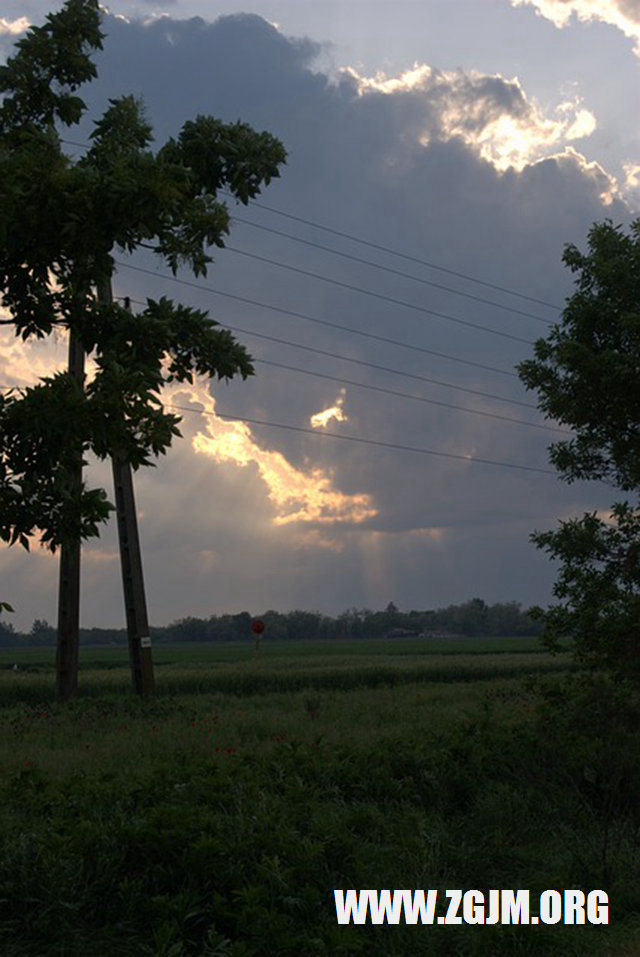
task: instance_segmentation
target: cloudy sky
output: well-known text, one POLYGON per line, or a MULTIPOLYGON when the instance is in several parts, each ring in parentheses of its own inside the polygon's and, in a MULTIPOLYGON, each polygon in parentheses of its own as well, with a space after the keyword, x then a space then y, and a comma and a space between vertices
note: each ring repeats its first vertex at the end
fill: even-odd
MULTIPOLYGON (((207 309, 221 324, 231 327, 256 359, 256 376, 247 382, 171 392, 167 400, 184 408, 183 437, 156 468, 137 473, 136 484, 151 622, 159 625, 189 615, 302 607, 336 613, 350 606, 380 608, 392 600, 402 609, 437 607, 479 596, 488 601, 548 602, 555 569, 527 540, 531 530, 552 527, 558 518, 609 505, 616 493, 598 484, 564 486, 548 469, 546 446, 561 435, 542 419, 512 370, 560 313, 573 284, 560 259, 566 241, 584 248, 590 223, 607 218, 626 225, 640 213, 640 142, 639 129, 640 3, 636 0, 250 0, 112 1, 105 19, 106 47, 98 59, 100 78, 83 92, 95 118, 111 96, 132 92, 143 97, 159 144, 198 112, 251 123, 280 137, 289 153, 283 174, 250 209, 235 206, 232 233, 205 281, 174 283, 152 258, 121 256, 114 291, 138 301, 163 295, 207 309)), ((16 605, 15 626, 28 628, 35 617, 56 621, 57 560, 36 547, 29 555, 6 547, 0 553, 1 596, 16 605)), ((87 625, 122 625, 123 615, 115 529, 84 549, 82 621, 87 625)), ((1 385, 23 385, 64 360, 65 343, 21 346, 5 332, 0 353, 1 385)), ((31 0, 4 0, 0 22, 0 58, 29 23, 39 23, 53 4, 31 0)), ((108 469, 92 466, 88 480, 109 484, 108 469)), ((82 145, 90 125, 68 135, 82 145)))

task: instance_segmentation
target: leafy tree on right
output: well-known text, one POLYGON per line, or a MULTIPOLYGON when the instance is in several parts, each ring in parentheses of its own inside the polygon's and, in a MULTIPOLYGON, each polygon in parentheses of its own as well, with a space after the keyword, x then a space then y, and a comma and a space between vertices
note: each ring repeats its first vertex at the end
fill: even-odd
POLYGON ((605 516, 595 511, 559 523, 557 530, 533 533, 532 541, 561 563, 553 594, 560 603, 531 613, 544 623, 543 639, 549 648, 558 649, 560 639, 570 637, 577 659, 640 678, 640 398, 640 218, 631 224, 628 233, 610 221, 594 224, 588 235, 588 254, 583 254, 573 245, 566 245, 562 261, 576 274, 576 290, 568 300, 560 322, 553 326, 548 337, 535 342, 534 357, 519 364, 518 373, 526 388, 538 391, 538 404, 544 415, 572 428, 574 436, 550 445, 550 460, 567 483, 583 479, 604 481, 626 494, 605 516))

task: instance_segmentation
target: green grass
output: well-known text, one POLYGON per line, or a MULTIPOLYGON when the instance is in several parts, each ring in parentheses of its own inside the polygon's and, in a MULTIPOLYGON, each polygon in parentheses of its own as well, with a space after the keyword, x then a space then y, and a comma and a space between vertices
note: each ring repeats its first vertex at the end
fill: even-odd
MULTIPOLYGON (((285 642, 264 643, 258 652, 252 642, 159 645, 153 650, 158 693, 220 692, 245 695, 302 690, 348 690, 361 687, 380 687, 427 682, 471 682, 545 671, 565 671, 571 667, 567 656, 554 657, 542 651, 533 638, 455 639, 436 642, 412 639, 401 640, 285 642)), ((46 697, 54 683, 55 650, 50 647, 0 651, 0 693, 7 700, 35 700, 46 697)), ((86 647, 80 651, 80 694, 96 695, 106 690, 125 692, 130 684, 126 648, 86 647)))
POLYGON ((129 692, 125 649, 82 649, 81 694, 67 706, 52 703, 53 655, 50 649, 22 650, 20 671, 0 670, 0 938, 7 957, 120 955, 268 957, 343 954, 389 955, 630 954, 638 932, 639 790, 640 706, 634 691, 574 672, 565 658, 555 659, 508 639, 492 650, 477 643, 426 651, 424 641, 266 644, 256 653, 251 645, 161 646, 154 648, 158 694, 142 702, 129 692), (602 888, 610 892, 612 924, 607 927, 337 927, 332 888, 492 888, 602 888))
MULTIPOLYGON (((275 641, 264 638, 258 655, 296 660, 319 656, 323 658, 346 655, 365 657, 395 655, 417 656, 437 654, 536 653, 544 654, 537 638, 527 637, 490 637, 462 638, 443 639, 374 639, 275 641)), ((240 661, 256 654, 252 639, 246 641, 208 642, 155 643, 154 658, 156 663, 175 663, 181 661, 240 661)), ((0 667, 22 660, 36 663, 53 664, 55 660, 55 647, 37 648, 18 645, 10 649, 0 649, 0 667)), ((84 663, 126 661, 127 647, 81 646, 80 655, 84 663)))

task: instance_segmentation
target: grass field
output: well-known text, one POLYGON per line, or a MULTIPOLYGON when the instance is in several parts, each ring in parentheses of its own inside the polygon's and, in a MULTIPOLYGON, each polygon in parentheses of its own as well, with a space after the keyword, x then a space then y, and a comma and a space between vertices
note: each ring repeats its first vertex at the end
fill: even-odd
POLYGON ((582 676, 565 657, 551 658, 530 638, 263 643, 258 653, 250 643, 155 647, 157 695, 145 702, 130 694, 126 648, 82 648, 80 696, 66 706, 52 703, 54 649, 0 651, 0 842, 0 936, 2 954, 62 957, 116 955, 269 957, 319 955, 634 954, 640 937, 638 884, 640 819, 640 710, 636 693, 603 677, 582 676), (447 889, 605 889, 611 897, 609 926, 337 926, 333 888, 407 888, 447 889))

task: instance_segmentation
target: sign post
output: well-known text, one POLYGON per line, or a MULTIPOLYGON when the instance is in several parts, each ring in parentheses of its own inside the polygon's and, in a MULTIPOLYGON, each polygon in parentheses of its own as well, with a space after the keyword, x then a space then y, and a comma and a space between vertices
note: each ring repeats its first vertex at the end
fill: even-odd
POLYGON ((252 620, 251 629, 254 635, 255 645, 255 650, 259 652, 261 639, 265 628, 264 622, 260 619, 252 620))

